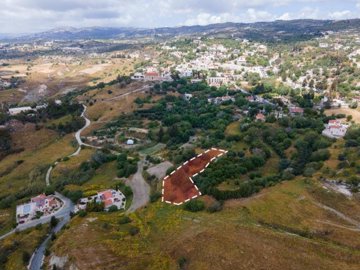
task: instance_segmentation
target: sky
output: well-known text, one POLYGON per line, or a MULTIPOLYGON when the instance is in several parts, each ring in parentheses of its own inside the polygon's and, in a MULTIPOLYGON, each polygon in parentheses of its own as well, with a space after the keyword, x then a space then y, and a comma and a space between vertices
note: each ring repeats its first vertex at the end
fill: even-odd
POLYGON ((360 0, 1 0, 0 13, 0 33, 28 33, 44 31, 54 28, 69 27, 90 27, 94 26, 113 27, 134 27, 147 28, 188 25, 204 25, 213 23, 232 22, 248 22, 282 20, 301 19, 337 19, 360 18, 360 0))

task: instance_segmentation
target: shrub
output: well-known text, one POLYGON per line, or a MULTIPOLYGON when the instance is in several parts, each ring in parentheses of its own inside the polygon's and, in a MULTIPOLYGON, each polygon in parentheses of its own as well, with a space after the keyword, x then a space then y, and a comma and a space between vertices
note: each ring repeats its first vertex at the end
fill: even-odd
POLYGON ((119 210, 117 206, 115 205, 113 205, 109 207, 108 212, 115 212, 119 210))
POLYGON ((126 224, 131 223, 132 220, 127 216, 122 216, 124 217, 121 217, 118 223, 121 224, 126 224))
POLYGON ((182 258, 181 256, 178 260, 178 264, 180 269, 184 269, 187 262, 187 259, 186 258, 182 256, 182 258))
POLYGON ((132 237, 133 236, 137 235, 140 231, 141 230, 137 227, 134 226, 129 229, 129 233, 132 237))
POLYGON ((50 221, 50 225, 52 228, 56 227, 59 221, 55 216, 52 216, 50 221))
POLYGON ((85 217, 87 214, 88 213, 84 210, 80 210, 78 213, 80 217, 85 217))
POLYGON ((26 265, 29 263, 31 256, 27 251, 23 251, 22 256, 22 260, 25 266, 26 265))
POLYGON ((166 174, 166 175, 170 175, 172 171, 173 172, 175 169, 174 165, 173 167, 172 165, 171 167, 167 169, 166 174))
POLYGON ((160 192, 155 192, 151 194, 150 197, 150 202, 153 202, 151 203, 158 201, 158 199, 160 199, 162 195, 160 192))
POLYGON ((127 197, 132 196, 133 194, 132 189, 128 186, 124 186, 122 190, 122 193, 127 197))
POLYGON ((196 200, 192 200, 188 202, 184 205, 184 209, 188 211, 195 212, 201 211, 205 209, 205 205, 203 201, 196 200))
POLYGON ((222 210, 222 203, 218 201, 214 201, 207 209, 208 212, 212 213, 217 212, 222 210))

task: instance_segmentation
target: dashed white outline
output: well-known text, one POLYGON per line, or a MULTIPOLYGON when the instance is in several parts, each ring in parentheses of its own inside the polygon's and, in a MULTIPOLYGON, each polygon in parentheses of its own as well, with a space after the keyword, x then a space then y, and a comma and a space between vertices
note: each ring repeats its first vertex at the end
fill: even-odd
POLYGON ((212 147, 211 150, 216 151, 220 151, 221 153, 211 159, 205 166, 205 168, 191 176, 189 178, 192 183, 197 191, 198 191, 198 195, 194 195, 193 197, 187 199, 182 202, 178 203, 173 202, 164 200, 164 185, 165 180, 166 180, 178 170, 182 168, 182 166, 187 165, 189 162, 194 160, 195 158, 200 157, 204 154, 208 153, 211 149, 206 150, 205 152, 201 153, 196 156, 185 162, 175 170, 170 173, 170 175, 168 175, 163 178, 162 185, 162 202, 179 206, 186 202, 191 201, 189 200, 194 199, 202 195, 202 193, 194 182, 192 178, 192 177, 196 177, 199 174, 204 172, 206 167, 207 168, 210 164, 210 163, 214 161, 218 158, 225 154, 229 151, 216 148, 212 147))

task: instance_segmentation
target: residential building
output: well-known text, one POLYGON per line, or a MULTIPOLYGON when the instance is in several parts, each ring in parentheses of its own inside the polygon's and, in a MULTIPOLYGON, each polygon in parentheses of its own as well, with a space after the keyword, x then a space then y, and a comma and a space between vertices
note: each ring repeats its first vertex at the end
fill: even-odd
POLYGON ((325 136, 332 138, 341 138, 345 136, 348 128, 349 128, 349 126, 348 124, 344 124, 339 120, 330 120, 326 126, 325 124, 325 128, 322 133, 325 136))
POLYGON ((125 209, 126 199, 123 193, 119 190, 116 190, 111 189, 103 191, 97 193, 97 195, 92 196, 88 198, 81 198, 79 202, 75 208, 75 212, 79 211, 80 210, 85 210, 88 203, 92 201, 94 201, 97 203, 104 203, 104 207, 105 211, 108 211, 111 206, 116 206, 119 210, 121 209, 125 209))
POLYGON ((14 115, 20 114, 21 113, 30 111, 35 110, 29 106, 26 106, 24 107, 10 108, 9 110, 9 114, 13 116, 14 115))
POLYGON ((162 78, 158 72, 152 71, 153 72, 148 72, 144 74, 144 80, 147 81, 161 81, 162 79, 162 78))
POLYGON ((207 80, 208 85, 211 86, 217 86, 226 85, 229 81, 230 80, 226 77, 208 77, 207 80))
POLYGON ((258 122, 259 121, 265 122, 266 118, 264 114, 260 113, 258 113, 255 118, 258 122))
POLYGON ((295 116, 299 115, 302 116, 304 112, 304 109, 296 106, 293 106, 289 107, 289 112, 291 116, 295 116))

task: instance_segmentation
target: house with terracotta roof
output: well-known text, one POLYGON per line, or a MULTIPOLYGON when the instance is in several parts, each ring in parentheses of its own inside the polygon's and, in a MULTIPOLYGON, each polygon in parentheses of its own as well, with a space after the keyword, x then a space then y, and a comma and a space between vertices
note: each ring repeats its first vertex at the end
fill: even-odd
POLYGON ((158 72, 154 71, 149 71, 151 72, 146 72, 144 75, 144 80, 147 81, 161 81, 162 79, 161 75, 158 72))
POLYGON ((39 196, 31 198, 30 202, 25 204, 18 205, 16 209, 16 219, 18 223, 22 224, 39 217, 39 216, 45 216, 50 215, 54 213, 60 209, 63 204, 63 202, 55 196, 51 195, 48 196, 44 194, 37 195, 39 196))
POLYGON ((304 109, 296 106, 293 106, 289 107, 289 112, 291 116, 295 116, 299 115, 302 116, 304 112, 304 109))
POLYGON ((328 124, 324 126, 326 127, 325 128, 322 132, 323 135, 328 137, 331 138, 341 138, 345 136, 348 128, 350 127, 350 125, 342 123, 340 120, 329 120, 328 124))
POLYGON ((260 113, 258 113, 255 118, 258 122, 259 121, 265 122, 266 118, 264 114, 260 113))
POLYGON ((97 193, 96 195, 86 198, 82 198, 76 206, 75 208, 75 212, 77 212, 80 210, 86 210, 86 207, 89 202, 94 201, 97 203, 104 203, 104 211, 108 211, 110 207, 115 206, 116 206, 118 210, 123 209, 125 209, 126 201, 125 195, 119 190, 108 189, 97 193))

